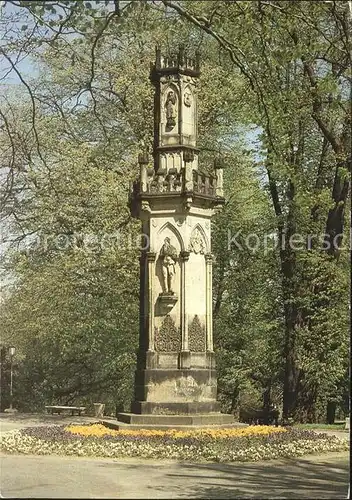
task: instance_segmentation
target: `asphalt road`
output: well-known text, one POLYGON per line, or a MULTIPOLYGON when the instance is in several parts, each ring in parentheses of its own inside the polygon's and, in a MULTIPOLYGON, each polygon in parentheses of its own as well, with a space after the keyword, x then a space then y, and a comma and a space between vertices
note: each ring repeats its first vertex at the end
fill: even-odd
POLYGON ((185 464, 173 462, 127 459, 123 460, 78 458, 49 456, 24 456, 0 455, 1 467, 1 498, 112 498, 148 499, 153 498, 205 498, 209 499, 252 498, 342 499, 347 497, 349 474, 348 456, 346 453, 305 459, 243 464, 185 464))

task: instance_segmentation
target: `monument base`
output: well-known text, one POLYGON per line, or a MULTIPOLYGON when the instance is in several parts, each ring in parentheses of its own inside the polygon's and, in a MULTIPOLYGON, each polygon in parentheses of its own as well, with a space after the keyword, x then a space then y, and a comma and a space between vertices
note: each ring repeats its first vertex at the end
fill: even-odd
POLYGON ((205 414, 179 415, 146 414, 124 413, 119 413, 116 420, 110 420, 104 419, 100 421, 103 425, 116 430, 123 429, 144 429, 167 430, 173 429, 186 430, 200 428, 223 428, 246 427, 247 424, 235 422, 233 415, 217 413, 205 414))
POLYGON ((131 413, 134 414, 161 415, 185 415, 189 416, 194 415, 220 414, 220 403, 214 400, 214 401, 183 402, 162 402, 140 401, 134 401, 131 406, 131 413))
POLYGON ((231 415, 218 413, 206 414, 173 415, 153 414, 120 413, 119 413, 117 416, 118 421, 130 424, 168 425, 174 426, 185 425, 220 425, 234 423, 234 417, 231 415))

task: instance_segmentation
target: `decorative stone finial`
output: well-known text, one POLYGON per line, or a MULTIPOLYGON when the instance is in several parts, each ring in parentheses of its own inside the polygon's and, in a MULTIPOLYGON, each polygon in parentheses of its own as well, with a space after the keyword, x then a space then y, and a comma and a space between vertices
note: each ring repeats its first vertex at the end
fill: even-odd
POLYGON ((222 157, 218 157, 214 159, 214 169, 216 172, 216 196, 222 198, 223 196, 223 169, 224 163, 222 157))
POLYGON ((179 49, 177 54, 162 55, 159 46, 156 46, 156 56, 155 63, 151 67, 151 72, 150 77, 152 82, 158 81, 158 75, 168 75, 179 72, 184 75, 198 78, 200 75, 200 55, 197 50, 195 58, 188 57, 185 51, 184 45, 180 43, 179 49))
POLYGON ((178 58, 178 62, 179 66, 183 66, 184 64, 185 49, 183 44, 180 44, 179 47, 178 58))
POLYGON ((197 49, 195 53, 196 58, 195 59, 195 68, 198 72, 200 69, 200 51, 197 49))
POLYGON ((224 167, 224 162, 222 157, 219 156, 214 159, 214 169, 216 170, 225 168, 224 167))
POLYGON ((159 46, 157 44, 156 49, 156 56, 155 67, 157 70, 161 68, 161 51, 159 46))
POLYGON ((138 155, 138 163, 141 164, 147 164, 149 163, 149 159, 148 154, 147 152, 143 152, 138 155))
POLYGON ((186 149, 183 154, 184 161, 187 162, 193 162, 194 160, 194 151, 192 150, 186 149))

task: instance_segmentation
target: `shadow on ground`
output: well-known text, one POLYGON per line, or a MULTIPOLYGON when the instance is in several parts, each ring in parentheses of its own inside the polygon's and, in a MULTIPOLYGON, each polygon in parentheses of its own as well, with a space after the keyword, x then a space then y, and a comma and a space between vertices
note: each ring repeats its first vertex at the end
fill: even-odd
MULTIPOLYGON (((347 453, 331 453, 321 456, 310 456, 304 458, 262 462, 222 464, 218 463, 183 463, 172 461, 164 461, 133 459, 117 460, 51 456, 1 456, 2 467, 1 476, 4 490, 2 495, 15 498, 160 498, 229 499, 233 498, 310 499, 346 499, 349 480, 349 462, 347 453)), ((34 415, 23 414, 11 415, 1 414, 0 419, 1 433, 14 428, 75 422, 93 422, 97 420, 92 417, 79 417, 38 414, 34 415)))
POLYGON ((313 462, 313 457, 307 460, 287 460, 278 462, 233 464, 178 464, 179 470, 164 475, 164 485, 154 485, 150 488, 154 493, 158 492, 166 499, 174 482, 177 484, 177 498, 231 499, 236 498, 280 498, 291 499, 346 498, 349 480, 349 467, 347 455, 331 460, 313 462))

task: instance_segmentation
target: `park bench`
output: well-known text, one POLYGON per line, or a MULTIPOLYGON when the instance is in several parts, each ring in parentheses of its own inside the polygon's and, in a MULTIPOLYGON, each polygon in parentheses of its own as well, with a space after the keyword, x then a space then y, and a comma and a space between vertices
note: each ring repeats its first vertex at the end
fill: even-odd
POLYGON ((267 409, 259 409, 253 408, 240 410, 240 421, 246 423, 250 425, 273 425, 278 426, 279 415, 279 411, 274 407, 267 409))
POLYGON ((72 416, 77 412, 80 417, 81 413, 85 412, 86 407, 66 406, 45 406, 47 412, 52 414, 56 413, 60 414, 62 413, 60 412, 67 411, 71 412, 72 416))

